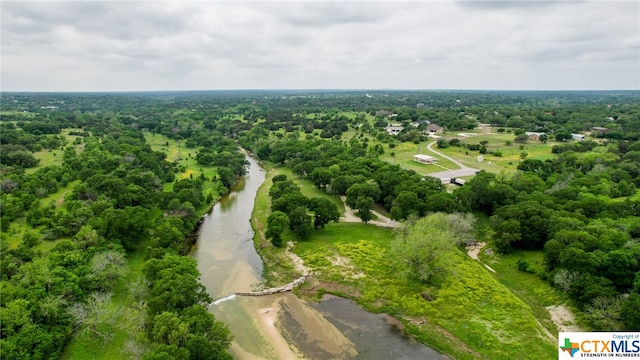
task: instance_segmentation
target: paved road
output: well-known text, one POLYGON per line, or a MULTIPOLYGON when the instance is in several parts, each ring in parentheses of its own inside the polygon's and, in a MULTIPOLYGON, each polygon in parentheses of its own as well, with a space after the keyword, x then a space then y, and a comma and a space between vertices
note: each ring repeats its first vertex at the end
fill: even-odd
POLYGON ((453 178, 465 176, 474 175, 479 170, 474 168, 470 168, 453 158, 443 154, 433 149, 433 145, 437 143, 436 141, 427 144, 427 149, 435 154, 452 162, 460 168, 460 169, 442 171, 433 173, 427 174, 429 176, 436 177, 441 179, 446 178, 453 178))

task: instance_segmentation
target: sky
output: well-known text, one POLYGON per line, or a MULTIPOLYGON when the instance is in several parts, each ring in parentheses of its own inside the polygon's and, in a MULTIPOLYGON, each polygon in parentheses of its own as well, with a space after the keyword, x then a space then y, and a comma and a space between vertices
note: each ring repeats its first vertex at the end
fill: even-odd
POLYGON ((249 2, 227 1, 4 1, 0 2, 1 56, 0 91, 136 91, 161 90, 294 89, 468 89, 513 90, 640 90, 640 1, 463 1, 451 0, 402 2, 398 1, 253 1, 249 2))

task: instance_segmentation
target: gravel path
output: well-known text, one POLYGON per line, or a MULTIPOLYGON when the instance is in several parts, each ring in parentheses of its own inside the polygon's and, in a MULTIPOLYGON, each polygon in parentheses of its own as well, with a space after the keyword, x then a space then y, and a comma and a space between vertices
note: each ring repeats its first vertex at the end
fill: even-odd
MULTIPOLYGON (((370 211, 379 219, 370 221, 367 223, 382 227, 386 227, 397 228, 402 226, 402 224, 387 217, 373 210, 370 211)), ((341 195, 341 199, 343 202, 345 207, 345 211, 344 215, 340 218, 340 222, 363 222, 346 203, 346 197, 341 195)))

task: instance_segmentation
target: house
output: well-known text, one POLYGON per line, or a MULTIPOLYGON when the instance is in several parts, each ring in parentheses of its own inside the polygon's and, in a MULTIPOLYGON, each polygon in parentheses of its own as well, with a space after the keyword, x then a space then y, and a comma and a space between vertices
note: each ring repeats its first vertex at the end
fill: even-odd
POLYGON ((399 124, 389 124, 385 129, 389 135, 398 135, 403 129, 404 131, 404 127, 399 124))
POLYGON ((428 133, 439 133, 443 132, 444 128, 435 124, 429 124, 426 129, 428 133))
POLYGON ((582 134, 574 134, 572 133, 571 135, 573 140, 578 141, 584 141, 586 137, 582 134))
POLYGON ((597 132, 606 133, 610 132, 611 130, 605 127, 591 127, 590 130, 593 131, 597 132))
POLYGON ((543 132, 525 132, 525 135, 527 135, 529 140, 535 141, 539 141, 540 140, 540 136, 545 135, 547 135, 543 132))
POLYGON ((427 155, 421 154, 417 154, 413 156, 413 160, 420 163, 425 164, 435 164, 437 163, 439 159, 435 157, 427 155))

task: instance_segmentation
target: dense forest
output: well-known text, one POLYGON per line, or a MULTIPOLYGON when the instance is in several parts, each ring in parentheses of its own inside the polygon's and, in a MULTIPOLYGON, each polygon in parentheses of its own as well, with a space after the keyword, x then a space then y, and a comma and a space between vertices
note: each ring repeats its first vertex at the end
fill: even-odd
MULTIPOLYGON (((245 151, 270 164, 285 166, 326 193, 340 195, 365 223, 372 219, 371 209, 379 207, 398 222, 437 213, 472 213, 489 219, 493 249, 506 254, 517 249, 544 251, 545 270, 537 271, 523 260, 519 270, 538 274, 587 314, 589 324, 596 330, 640 330, 640 110, 639 92, 570 92, 236 91, 230 92, 88 93, 5 93, 1 94, 0 179, 1 250, 0 357, 15 359, 57 359, 71 339, 79 334, 107 343, 114 335, 116 324, 109 321, 109 303, 126 280, 143 322, 127 345, 129 357, 147 359, 227 359, 232 334, 202 306, 211 301, 200 282, 194 260, 188 257, 200 217, 246 173, 245 151), (543 133, 552 150, 544 160, 521 156, 514 171, 497 173, 480 171, 463 185, 452 189, 435 177, 426 176, 382 157, 403 143, 418 144, 428 139, 427 124, 436 124, 451 132, 472 130, 483 123, 512 136, 515 143, 528 141, 517 137, 527 132, 543 133), (145 257, 140 276, 134 279, 123 278, 129 260, 139 253, 145 257), (187 148, 186 158, 173 158, 169 153, 172 146, 187 148), (385 129, 392 123, 404 128, 398 135, 390 135, 385 129), (571 134, 589 134, 585 141, 571 141, 571 134)), ((267 235, 275 247, 282 246, 282 232, 290 230, 301 240, 340 217, 338 208, 326 199, 305 197, 293 181, 282 176, 273 179, 271 191, 272 208, 267 235)), ((437 145, 481 152, 483 145, 451 139, 437 145)))

